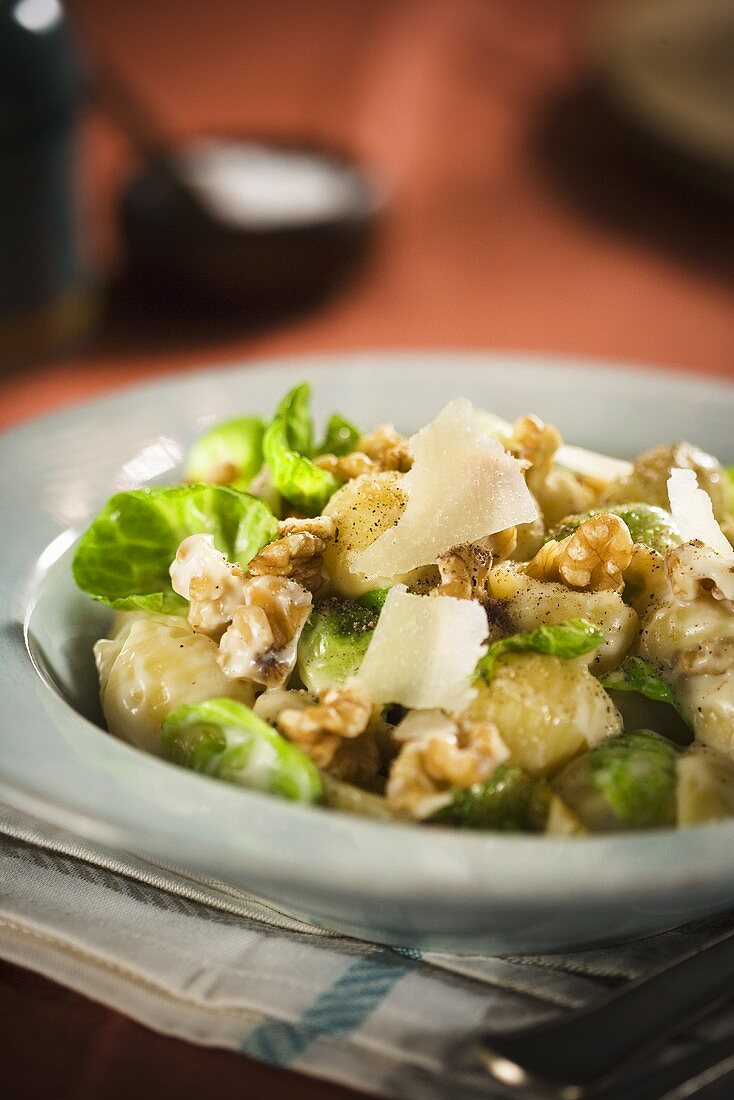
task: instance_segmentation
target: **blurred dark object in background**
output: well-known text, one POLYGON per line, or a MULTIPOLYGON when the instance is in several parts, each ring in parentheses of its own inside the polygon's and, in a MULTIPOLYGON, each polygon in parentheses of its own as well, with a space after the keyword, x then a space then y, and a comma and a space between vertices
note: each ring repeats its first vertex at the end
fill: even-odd
POLYGON ((83 207, 76 142, 78 114, 82 96, 82 78, 60 0, 15 0, 0 4, 0 363, 10 363, 52 353, 80 338, 92 322, 96 309, 89 258, 85 252, 83 207))
POLYGON ((591 79, 546 105, 539 118, 534 140, 535 157, 549 185, 570 209, 578 210, 590 224, 607 229, 616 239, 643 242, 662 256, 669 256, 689 268, 730 284, 734 283, 734 189, 727 195, 717 173, 715 186, 707 167, 680 154, 631 120, 597 79, 591 79))
POLYGON ((734 200, 734 2, 728 0, 627 0, 622 4, 601 8, 599 17, 592 21, 590 55, 597 82, 614 106, 650 143, 649 148, 668 168, 734 200))
POLYGON ((203 310, 220 302, 233 307, 279 305, 296 307, 316 303, 339 287, 365 258, 381 203, 377 191, 366 176, 344 155, 304 142, 278 142, 263 138, 209 135, 181 143, 174 151, 183 188, 151 162, 145 163, 122 192, 120 212, 128 284, 147 297, 184 300, 186 309, 197 303, 203 310))
POLYGON ((546 104, 538 119, 533 143, 540 167, 559 195, 593 222, 619 236, 646 242, 660 254, 670 254, 689 268, 734 283, 734 0, 625 0, 621 3, 601 6, 588 25, 584 79, 546 104))

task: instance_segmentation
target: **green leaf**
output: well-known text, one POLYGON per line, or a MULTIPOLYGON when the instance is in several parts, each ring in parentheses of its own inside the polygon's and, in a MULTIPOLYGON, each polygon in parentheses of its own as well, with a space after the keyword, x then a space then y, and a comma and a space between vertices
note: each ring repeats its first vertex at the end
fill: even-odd
POLYGON ((450 824, 458 827, 509 832, 542 832, 545 828, 552 794, 547 784, 530 776, 520 768, 512 765, 501 765, 487 782, 467 788, 453 788, 451 803, 436 813, 430 820, 434 823, 450 824))
POLYGON ((189 482, 227 484, 244 492, 263 465, 263 450, 262 445, 265 428, 263 421, 258 417, 248 416, 219 423, 200 436, 194 443, 188 456, 184 474, 189 482))
POLYGON ((118 610, 178 611, 186 607, 186 601, 172 591, 169 569, 181 541, 189 535, 203 533, 212 535, 216 546, 230 561, 245 565, 263 546, 278 537, 277 521, 265 503, 259 499, 223 486, 208 485, 145 488, 114 494, 81 538, 72 565, 73 575, 78 586, 94 598, 118 610))
POLYGON ((305 382, 288 393, 280 404, 272 421, 265 432, 263 443, 264 454, 274 486, 280 495, 301 511, 309 515, 320 514, 329 499, 339 486, 339 482, 328 472, 318 467, 309 459, 313 452, 313 429, 309 409, 311 387, 305 382))
POLYGON ((243 703, 219 697, 196 705, 181 705, 165 718, 162 725, 164 751, 173 761, 198 772, 241 786, 274 794, 290 800, 313 803, 323 800, 323 784, 319 770, 305 753, 290 743, 243 703))
POLYGON ((651 700, 670 704, 689 728, 693 728, 672 689, 651 664, 638 657, 627 657, 618 669, 600 678, 600 682, 608 691, 617 691, 636 692, 651 700))
POLYGON ((354 425, 336 412, 330 418, 327 424, 325 438, 317 450, 317 454, 333 454, 339 456, 351 453, 355 448, 361 436, 361 432, 354 425))
POLYGON ((676 766, 679 752, 671 742, 651 730, 638 730, 613 739, 596 747, 589 753, 589 783, 606 801, 621 823, 632 828, 654 827, 674 824, 676 815, 676 766))
POLYGON ((368 608, 358 602, 332 596, 316 605, 305 626, 298 644, 298 670, 302 681, 310 691, 317 693, 326 687, 343 684, 350 676, 356 675, 369 645, 379 614, 379 610, 368 608))
POLYGON ((476 675, 480 677, 487 683, 491 682, 496 662, 509 653, 535 652, 565 659, 574 659, 593 651, 604 642, 604 635, 597 627, 583 619, 574 619, 555 625, 543 625, 532 630, 508 636, 490 645, 487 653, 479 661, 476 668, 476 675))
POLYGON ((674 523, 671 514, 662 508, 640 502, 611 505, 592 509, 566 518, 549 534, 548 539, 560 540, 574 533, 587 518, 603 513, 609 513, 621 518, 628 528, 633 542, 647 545, 664 555, 669 549, 682 543, 682 538, 674 523))

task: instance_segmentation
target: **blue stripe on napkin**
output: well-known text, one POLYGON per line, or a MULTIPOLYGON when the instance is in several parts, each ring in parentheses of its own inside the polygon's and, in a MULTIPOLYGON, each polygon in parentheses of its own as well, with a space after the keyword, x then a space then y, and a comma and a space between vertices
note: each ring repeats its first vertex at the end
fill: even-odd
POLYGON ((385 949, 377 951, 353 963, 339 979, 310 1005, 296 1023, 271 1020, 256 1028, 241 1047, 243 1053, 282 1067, 288 1065, 304 1051, 311 1042, 323 1035, 344 1036, 358 1028, 402 978, 413 970, 419 957, 418 952, 400 951, 406 962, 399 961, 394 950, 385 949))

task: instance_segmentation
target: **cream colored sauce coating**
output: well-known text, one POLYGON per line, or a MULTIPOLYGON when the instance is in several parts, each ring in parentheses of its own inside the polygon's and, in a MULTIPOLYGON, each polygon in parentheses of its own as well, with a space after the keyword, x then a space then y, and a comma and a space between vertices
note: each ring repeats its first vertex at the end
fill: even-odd
POLYGON ((734 615, 720 602, 706 595, 685 604, 667 601, 656 606, 643 621, 638 648, 640 656, 664 670, 671 681, 682 706, 692 722, 697 736, 705 743, 730 755, 734 755, 734 670, 718 675, 697 674, 687 675, 680 672, 677 662, 681 652, 696 650, 701 644, 734 638, 734 615))

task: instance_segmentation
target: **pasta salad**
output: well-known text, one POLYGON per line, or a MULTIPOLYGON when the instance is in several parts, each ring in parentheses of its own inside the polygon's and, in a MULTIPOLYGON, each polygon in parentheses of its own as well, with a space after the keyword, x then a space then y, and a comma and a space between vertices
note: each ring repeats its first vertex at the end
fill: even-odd
POLYGON ((269 423, 249 415, 217 424, 193 443, 182 484, 115 493, 82 536, 72 565, 78 587, 114 611, 108 636, 94 645, 102 706, 110 733, 199 773, 281 797, 393 820, 466 829, 567 835, 693 825, 734 816, 734 510, 729 473, 716 459, 688 442, 657 446, 628 462, 565 444, 556 428, 529 414, 510 424, 458 397, 412 437, 384 424, 366 432, 336 413, 317 442, 306 383, 286 394, 269 423))

